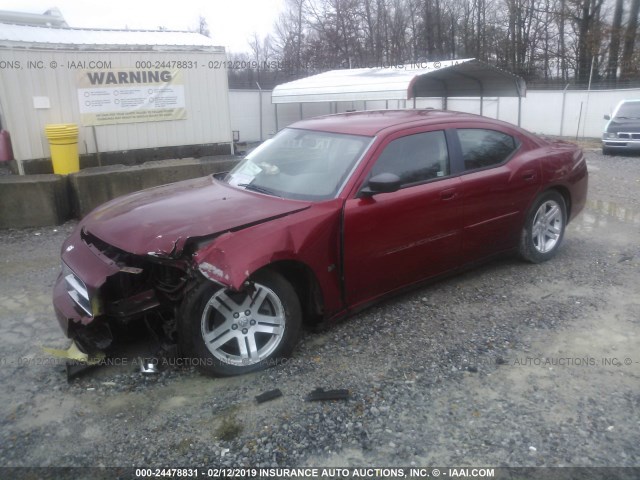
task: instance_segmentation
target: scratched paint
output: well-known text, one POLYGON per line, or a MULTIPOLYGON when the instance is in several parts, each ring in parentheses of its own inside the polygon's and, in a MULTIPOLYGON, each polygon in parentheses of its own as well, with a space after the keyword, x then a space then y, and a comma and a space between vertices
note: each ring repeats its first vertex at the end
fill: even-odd
POLYGON ((211 275, 219 279, 229 280, 229 275, 223 271, 223 270, 216 266, 206 262, 203 262, 199 267, 201 272, 206 276, 211 275))

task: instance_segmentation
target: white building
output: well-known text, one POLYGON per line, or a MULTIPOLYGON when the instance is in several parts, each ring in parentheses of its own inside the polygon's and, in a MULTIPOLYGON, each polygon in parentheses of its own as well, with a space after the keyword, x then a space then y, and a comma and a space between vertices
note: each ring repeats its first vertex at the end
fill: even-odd
POLYGON ((79 154, 91 164, 96 164, 95 158, 102 158, 102 163, 138 163, 147 159, 204 155, 233 152, 224 47, 217 46, 206 36, 190 32, 76 29, 46 26, 46 22, 34 22, 32 16, 20 25, 19 18, 2 15, 10 12, 0 12, 0 126, 11 133, 14 155, 22 172, 22 162, 34 159, 47 159, 50 155, 45 129, 46 124, 74 123, 79 125, 79 154))

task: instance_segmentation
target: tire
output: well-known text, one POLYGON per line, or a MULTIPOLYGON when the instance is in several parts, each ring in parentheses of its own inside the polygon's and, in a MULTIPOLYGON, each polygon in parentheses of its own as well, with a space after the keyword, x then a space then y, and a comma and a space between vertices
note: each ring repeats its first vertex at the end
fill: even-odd
POLYGON ((520 256, 531 263, 540 263, 548 260, 555 256, 563 240, 567 221, 566 204, 561 194, 553 190, 542 193, 533 204, 526 218, 522 231, 519 249, 520 256))
POLYGON ((612 153, 611 149, 607 147, 603 146, 602 149, 602 154, 605 156, 611 155, 612 153))
POLYGON ((291 355, 299 337, 302 320, 302 312, 299 300, 291 284, 278 273, 266 271, 255 274, 246 290, 237 292, 222 288, 209 281, 204 280, 191 291, 185 299, 180 310, 180 346, 183 354, 205 374, 216 376, 233 376, 261 370, 277 364, 283 359, 291 355))

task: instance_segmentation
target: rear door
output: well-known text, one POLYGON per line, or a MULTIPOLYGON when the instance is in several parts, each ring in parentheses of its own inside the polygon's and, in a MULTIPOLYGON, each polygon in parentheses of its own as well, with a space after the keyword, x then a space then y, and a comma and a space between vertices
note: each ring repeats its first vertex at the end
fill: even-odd
POLYGON ((460 179, 451 176, 447 133, 443 130, 397 133, 378 147, 366 179, 381 173, 392 173, 401 177, 402 185, 398 191, 367 196, 360 195, 346 201, 343 221, 344 257, 344 273, 347 304, 351 306, 449 269, 458 259, 461 243, 461 225, 460 220, 461 204, 460 179))
POLYGON ((538 161, 530 157, 521 141, 514 135, 505 132, 487 128, 460 128, 456 130, 460 150, 459 163, 456 167, 461 171, 462 189, 464 193, 463 210, 464 228, 462 238, 463 260, 467 262, 513 247, 518 244, 524 214, 531 200, 537 192, 541 183, 541 174, 538 161))

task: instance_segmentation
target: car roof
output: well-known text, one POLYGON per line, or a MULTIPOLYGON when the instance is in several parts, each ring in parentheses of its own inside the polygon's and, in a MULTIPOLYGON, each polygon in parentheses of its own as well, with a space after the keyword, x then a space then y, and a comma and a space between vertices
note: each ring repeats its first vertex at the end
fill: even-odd
POLYGON ((407 109, 403 110, 383 110, 361 111, 328 115, 299 121, 289 126, 291 128, 326 131, 327 132, 342 133, 369 136, 374 136, 383 130, 395 127, 410 126, 414 124, 424 125, 466 121, 480 121, 487 124, 506 126, 514 128, 511 124, 481 116, 467 113, 429 109, 407 109))

